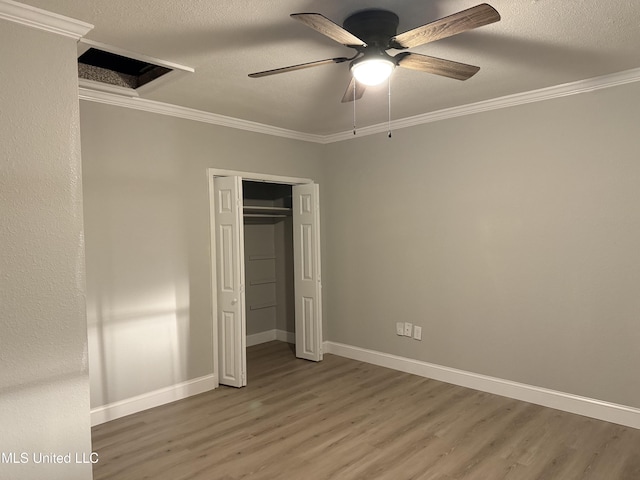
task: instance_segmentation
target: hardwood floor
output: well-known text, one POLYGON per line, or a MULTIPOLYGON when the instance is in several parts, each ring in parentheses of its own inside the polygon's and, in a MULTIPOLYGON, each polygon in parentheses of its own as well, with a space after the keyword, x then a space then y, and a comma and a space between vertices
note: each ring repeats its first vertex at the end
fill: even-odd
POLYGON ((640 430, 599 421, 330 355, 318 364, 296 359, 288 343, 272 342, 248 348, 248 386, 240 390, 226 387, 94 427, 92 444, 100 459, 94 467, 94 479, 217 480, 266 479, 309 480, 335 479, 442 480, 465 479, 500 480, 640 480, 640 430))

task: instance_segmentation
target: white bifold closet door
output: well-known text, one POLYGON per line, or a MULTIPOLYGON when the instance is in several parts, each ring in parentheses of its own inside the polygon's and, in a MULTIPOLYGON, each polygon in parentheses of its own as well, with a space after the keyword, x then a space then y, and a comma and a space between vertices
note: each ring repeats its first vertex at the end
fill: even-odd
POLYGON ((319 186, 315 184, 293 185, 293 221, 295 317, 296 357, 316 361, 322 360, 322 337, 321 320, 322 316, 321 303, 320 238, 319 197, 319 186))
MULTIPOLYGON (((214 195, 217 299, 219 384, 240 387, 246 386, 246 323, 242 178, 237 176, 214 178, 214 195)), ((320 259, 319 188, 315 183, 292 186, 293 204, 293 234, 296 356, 307 360, 322 361, 322 327, 320 259)))
POLYGON ((244 241, 242 187, 242 177, 214 177, 214 193, 217 277, 217 309, 219 344, 218 354, 219 370, 219 383, 228 386, 241 387, 246 385, 246 319, 244 282, 244 241))

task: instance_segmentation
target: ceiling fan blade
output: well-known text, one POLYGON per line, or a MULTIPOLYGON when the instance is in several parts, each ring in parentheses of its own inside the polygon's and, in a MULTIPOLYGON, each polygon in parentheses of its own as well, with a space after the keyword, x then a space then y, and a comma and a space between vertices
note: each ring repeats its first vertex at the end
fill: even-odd
POLYGON ((316 13, 295 13, 290 15, 293 18, 300 21, 311 28, 339 43, 348 46, 366 46, 366 43, 337 24, 320 14, 316 13))
POLYGON ((480 69, 480 67, 475 66, 438 58, 409 52, 403 52, 395 56, 398 66, 410 69, 434 74, 460 80, 466 80, 476 74, 480 69))
POLYGON ((390 47, 400 49, 411 48, 461 33, 465 31, 496 22, 500 20, 500 15, 494 8, 487 4, 482 4, 459 12, 398 35, 392 38, 390 42, 390 47))
POLYGON ((346 103, 361 99, 366 89, 366 86, 360 82, 355 81, 357 80, 352 75, 350 83, 341 101, 342 103, 346 103), (355 99, 354 96, 354 88, 355 90, 355 99))
POLYGON ((300 70, 317 66, 324 65, 332 63, 341 63, 350 59, 343 57, 339 57, 337 58, 329 59, 311 62, 285 67, 254 73, 247 75, 252 78, 256 78, 278 74, 293 71, 300 70))

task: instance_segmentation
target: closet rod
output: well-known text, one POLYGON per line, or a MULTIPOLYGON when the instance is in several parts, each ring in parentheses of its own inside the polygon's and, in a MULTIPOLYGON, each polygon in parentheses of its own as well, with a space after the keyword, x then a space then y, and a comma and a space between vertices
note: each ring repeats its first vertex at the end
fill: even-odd
POLYGON ((286 218, 287 216, 288 215, 276 214, 248 214, 247 213, 243 214, 244 217, 261 218, 286 218))

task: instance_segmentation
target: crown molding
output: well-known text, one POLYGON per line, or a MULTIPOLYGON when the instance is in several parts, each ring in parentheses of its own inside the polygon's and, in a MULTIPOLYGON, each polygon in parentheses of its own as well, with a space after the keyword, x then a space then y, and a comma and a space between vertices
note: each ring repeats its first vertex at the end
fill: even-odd
MULTIPOLYGON (((594 91, 640 81, 640 68, 630 70, 540 89, 496 98, 488 100, 427 113, 392 121, 391 126, 392 131, 442 120, 526 104, 594 91)), ((390 130, 388 122, 375 125, 359 128, 355 136, 351 130, 323 137, 323 143, 332 143, 380 133, 386 133, 390 130)))
POLYGON ((11 0, 0 0, 0 19, 6 20, 41 30, 72 38, 78 40, 95 27, 91 24, 57 14, 11 0))
POLYGON ((128 108, 180 118, 232 128, 281 137, 316 143, 323 143, 323 136, 304 133, 226 116, 141 98, 133 98, 102 91, 98 91, 80 86, 79 91, 79 99, 83 100, 128 108))
MULTIPOLYGON (((131 88, 114 85, 82 78, 78 78, 78 83, 81 90, 96 92, 97 91, 125 97, 139 97, 139 93, 135 89, 131 88)), ((79 98, 83 98, 81 94, 79 98)))
MULTIPOLYGON (((79 88, 80 99, 129 108, 238 129, 315 143, 328 144, 380 133, 388 133, 389 123, 380 124, 359 128, 354 136, 352 130, 329 135, 318 135, 295 131, 198 110, 140 98, 132 98, 112 93, 94 90, 85 85, 79 88)), ((621 72, 497 98, 391 121, 391 130, 397 130, 442 120, 494 110, 584 93, 640 81, 640 68, 621 72)))

